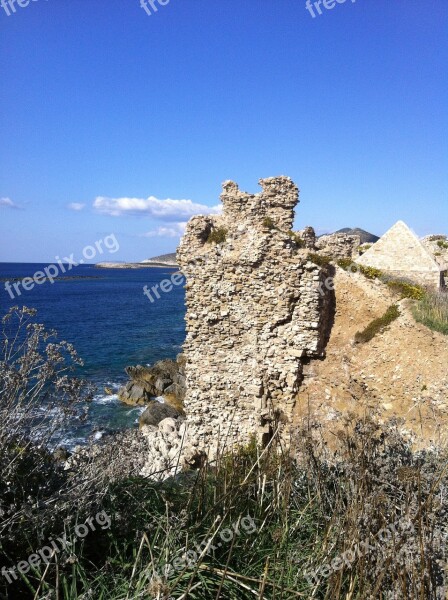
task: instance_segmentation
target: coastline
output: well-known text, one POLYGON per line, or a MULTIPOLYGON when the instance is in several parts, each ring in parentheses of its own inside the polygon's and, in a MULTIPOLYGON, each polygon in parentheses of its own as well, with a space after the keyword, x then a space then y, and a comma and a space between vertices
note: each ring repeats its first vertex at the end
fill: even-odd
POLYGON ((153 267, 162 268, 167 268, 178 269, 178 264, 160 262, 154 263, 121 263, 103 262, 95 264, 95 268, 114 269, 136 269, 153 267))

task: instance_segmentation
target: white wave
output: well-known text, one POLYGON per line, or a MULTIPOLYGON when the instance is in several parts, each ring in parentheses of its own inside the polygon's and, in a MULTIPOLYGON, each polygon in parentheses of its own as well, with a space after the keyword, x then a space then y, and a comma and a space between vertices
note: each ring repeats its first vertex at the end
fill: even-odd
POLYGON ((126 412, 127 415, 132 415, 135 413, 139 415, 143 414, 147 407, 148 406, 145 405, 141 406, 137 406, 132 408, 127 411, 126 412))
POLYGON ((69 435, 65 437, 58 438, 56 446, 61 447, 67 448, 71 452, 77 446, 85 446, 87 442, 87 438, 83 436, 71 436, 69 435))
POLYGON ((107 381, 105 384, 105 387, 109 387, 115 390, 118 390, 122 385, 122 384, 114 382, 107 381))
POLYGON ((117 394, 113 394, 111 395, 107 395, 101 396, 103 395, 95 396, 93 400, 93 401, 98 404, 103 405, 114 403, 118 401, 118 396, 117 394))
MULTIPOLYGON (((140 416, 143 414, 147 407, 145 406, 141 406, 143 407, 138 407, 138 410, 136 411, 137 415, 136 419, 134 421, 135 424, 139 424, 140 416)), ((134 411, 130 411, 130 413, 128 414, 130 414, 134 411)))

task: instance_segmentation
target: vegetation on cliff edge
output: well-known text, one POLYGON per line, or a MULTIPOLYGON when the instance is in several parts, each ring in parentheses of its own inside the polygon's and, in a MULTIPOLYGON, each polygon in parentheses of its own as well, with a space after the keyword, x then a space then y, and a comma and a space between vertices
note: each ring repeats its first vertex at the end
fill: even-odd
MULTIPOLYGON (((447 453, 441 449, 415 454, 400 433, 396 420, 380 425, 378 414, 360 420, 350 416, 335 432, 336 448, 329 449, 313 419, 297 430, 287 451, 276 431, 265 450, 254 441, 239 449, 223 448, 217 459, 162 483, 119 472, 100 447, 99 462, 62 470, 43 446, 38 449, 22 430, 19 447, 16 436, 3 439, 1 450, 2 479, 0 525, 0 565, 7 570, 24 561, 55 540, 65 536, 66 547, 22 573, 16 568, 17 580, 0 576, 0 597, 75 600, 175 599, 218 600, 313 598, 341 600, 350 598, 444 598, 447 591, 444 565, 447 559, 448 471, 447 453), (77 525, 88 523, 99 510, 110 518, 110 528, 98 527, 84 538, 75 534, 77 525), (16 509, 10 507, 11 498, 20 501, 16 509), (112 471, 105 470, 104 464, 112 464, 112 471)), ((37 356, 25 333, 21 340, 23 352, 18 363, 7 352, 1 390, 37 356)), ((125 450, 118 439, 111 444, 119 455, 125 450)), ((4 346, 8 350, 11 337, 5 337, 4 346)))

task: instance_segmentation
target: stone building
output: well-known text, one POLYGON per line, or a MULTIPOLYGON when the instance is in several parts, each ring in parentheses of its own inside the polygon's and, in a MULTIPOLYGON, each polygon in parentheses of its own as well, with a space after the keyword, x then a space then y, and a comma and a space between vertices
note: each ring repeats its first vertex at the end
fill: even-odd
POLYGON ((434 256, 404 222, 399 221, 389 230, 370 248, 356 260, 357 263, 379 269, 384 272, 394 276, 409 279, 423 285, 427 285, 438 289, 444 286, 444 276, 445 266, 437 262, 434 256))
POLYGON ((260 180, 262 193, 250 194, 239 190, 238 185, 230 180, 224 183, 221 198, 223 205, 223 215, 193 217, 188 224, 177 253, 178 264, 186 277, 187 335, 185 344, 187 393, 184 401, 190 441, 213 454, 217 444, 230 445, 247 442, 253 434, 266 440, 278 423, 288 423, 302 377, 303 362, 323 355, 331 324, 334 293, 322 285, 331 267, 321 267, 308 260, 310 252, 291 231, 298 194, 296 185, 287 176, 260 180))

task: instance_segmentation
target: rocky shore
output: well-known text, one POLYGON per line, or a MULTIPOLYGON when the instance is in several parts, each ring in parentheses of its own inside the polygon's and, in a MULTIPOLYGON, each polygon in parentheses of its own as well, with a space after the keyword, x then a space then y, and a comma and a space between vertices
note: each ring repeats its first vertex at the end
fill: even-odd
POLYGON ((163 395, 166 402, 177 408, 181 413, 186 390, 185 369, 185 355, 179 354, 175 360, 168 359, 159 361, 151 366, 143 366, 139 365, 125 368, 130 381, 118 391, 118 398, 124 403, 135 406, 144 405, 163 395))
POLYGON ((139 428, 106 437, 100 442, 89 447, 77 447, 71 456, 64 458, 65 468, 72 468, 91 461, 101 466, 102 472, 110 472, 110 477, 143 475, 155 480, 163 480, 196 465, 197 451, 194 445, 188 439, 183 403, 185 395, 185 357, 180 353, 175 360, 168 359, 159 361, 151 366, 133 366, 125 368, 130 380, 118 392, 119 399, 129 406, 147 406, 139 420, 139 428))

